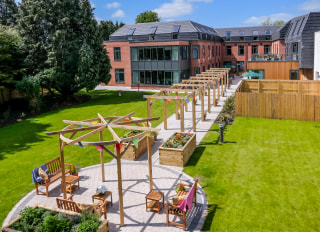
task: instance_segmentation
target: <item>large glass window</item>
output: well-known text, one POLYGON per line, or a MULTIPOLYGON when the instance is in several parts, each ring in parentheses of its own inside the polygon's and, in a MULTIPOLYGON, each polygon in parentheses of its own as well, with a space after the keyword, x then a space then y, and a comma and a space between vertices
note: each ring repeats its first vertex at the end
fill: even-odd
POLYGON ((212 46, 212 51, 211 54, 213 58, 214 55, 214 46, 212 46))
POLYGON ((271 45, 264 45, 264 54, 269 54, 271 51, 271 45))
POLYGON ((179 50, 178 46, 172 46, 172 60, 176 61, 179 60, 179 53, 178 48, 179 50))
POLYGON ((115 79, 116 83, 123 83, 125 82, 124 73, 124 69, 115 69, 115 79))
POLYGON ((180 49, 181 53, 180 51, 181 55, 181 59, 183 60, 187 60, 189 55, 188 54, 188 46, 181 46, 180 49))
POLYGON ((117 61, 121 61, 121 52, 120 47, 114 47, 114 60, 117 61))
POLYGON ((203 44, 202 49, 203 58, 205 58, 205 46, 203 44))
POLYGON ((151 55, 152 53, 151 58, 153 60, 157 60, 157 48, 153 47, 152 49, 151 47, 151 55))
POLYGON ((132 80, 132 84, 137 84, 137 83, 139 80, 139 72, 137 71, 133 71, 132 73, 133 79, 132 80))
POLYGON ((178 84, 180 79, 179 76, 179 71, 173 71, 173 84, 178 84))
POLYGON ((226 55, 228 56, 232 54, 232 51, 231 46, 226 46, 226 55))
POLYGON ((172 85, 172 72, 165 72, 165 85, 172 85))
POLYGON ((146 48, 148 47, 144 48, 144 60, 149 61, 151 60, 151 48, 146 48))
POLYGON ((290 80, 299 80, 300 79, 299 76, 299 70, 290 70, 290 80))
POLYGON ((132 48, 131 51, 131 57, 132 61, 138 61, 138 48, 132 48))
POLYGON ((152 71, 152 84, 155 85, 159 85, 158 80, 158 72, 156 71, 152 71))
POLYGON ((171 47, 167 46, 168 47, 164 47, 164 50, 165 60, 171 60, 172 55, 171 51, 171 47))
POLYGON ((258 45, 252 45, 252 54, 258 54, 258 45))
POLYGON ((151 83, 151 76, 152 72, 150 71, 145 71, 145 84, 150 85, 151 83))
POLYGON ((160 85, 164 85, 164 71, 158 71, 158 84, 160 85))
POLYGON ((194 70, 194 75, 197 76, 195 75, 200 74, 200 67, 195 67, 194 70))
POLYGON ((143 48, 139 48, 138 51, 139 57, 139 61, 143 61, 144 59, 144 55, 143 48))
POLYGON ((164 48, 162 47, 158 47, 157 52, 158 50, 158 60, 164 60, 164 48))
POLYGON ((141 84, 145 84, 145 72, 144 71, 140 71, 139 74, 140 82, 141 84))
POLYGON ((244 46, 243 45, 239 45, 238 48, 238 55, 242 55, 240 56, 244 55, 244 46))
POLYGON ((193 45, 193 59, 199 59, 199 45, 193 45))

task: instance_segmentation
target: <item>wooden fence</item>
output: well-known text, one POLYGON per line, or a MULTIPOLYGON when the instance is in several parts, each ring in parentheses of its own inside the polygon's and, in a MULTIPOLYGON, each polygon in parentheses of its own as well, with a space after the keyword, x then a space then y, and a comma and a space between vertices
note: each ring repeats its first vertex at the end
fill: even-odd
POLYGON ((236 116, 251 117, 294 120, 309 121, 320 121, 320 81, 278 81, 256 80, 244 80, 237 89, 236 94, 236 116))
POLYGON ((8 101, 12 99, 22 98, 23 97, 20 93, 19 91, 15 90, 4 89, 0 89, 0 105, 3 104, 8 101))

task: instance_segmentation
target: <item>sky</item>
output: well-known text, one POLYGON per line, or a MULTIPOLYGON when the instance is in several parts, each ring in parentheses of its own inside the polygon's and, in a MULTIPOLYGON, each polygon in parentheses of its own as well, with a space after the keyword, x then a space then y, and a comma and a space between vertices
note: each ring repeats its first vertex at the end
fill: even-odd
POLYGON ((274 21, 279 20, 287 21, 292 18, 310 12, 320 11, 320 0, 266 0, 268 1, 255 0, 168 0, 90 0, 93 8, 95 8, 94 13, 97 20, 109 20, 121 22, 128 24, 134 24, 136 16, 141 13, 148 10, 157 12, 162 21, 177 20, 191 20, 201 24, 215 28, 252 26, 259 25, 269 17, 274 21))

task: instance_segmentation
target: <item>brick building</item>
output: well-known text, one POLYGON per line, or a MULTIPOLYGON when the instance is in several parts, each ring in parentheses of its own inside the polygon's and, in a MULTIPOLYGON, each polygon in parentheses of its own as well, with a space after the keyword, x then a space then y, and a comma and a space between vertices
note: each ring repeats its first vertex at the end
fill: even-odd
POLYGON ((197 74, 210 68, 228 66, 233 67, 233 71, 237 72, 252 71, 260 73, 262 79, 312 79, 313 69, 313 33, 320 30, 320 11, 300 16, 292 19, 282 26, 270 26, 223 28, 216 29, 187 20, 133 24, 125 25, 111 35, 108 41, 104 43, 110 57, 112 67, 111 72, 112 77, 108 85, 123 86, 136 86, 139 82, 141 87, 148 86, 166 87, 197 74))

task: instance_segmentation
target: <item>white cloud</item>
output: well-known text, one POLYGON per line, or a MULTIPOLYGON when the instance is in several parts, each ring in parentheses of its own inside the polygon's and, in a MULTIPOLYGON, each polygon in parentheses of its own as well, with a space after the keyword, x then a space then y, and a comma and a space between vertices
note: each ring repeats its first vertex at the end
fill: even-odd
POLYGON ((274 14, 267 16, 257 16, 259 17, 253 16, 244 20, 243 22, 249 24, 255 24, 259 25, 263 22, 266 21, 270 16, 271 20, 271 21, 275 21, 280 20, 286 21, 290 20, 293 16, 291 14, 283 13, 277 13, 279 14, 274 14))
POLYGON ((209 3, 214 1, 212 0, 188 0, 188 2, 204 2, 209 3))
POLYGON ((95 8, 96 6, 94 3, 90 2, 92 8, 95 8))
POLYGON ((165 3, 160 6, 162 7, 152 10, 157 13, 158 13, 159 17, 167 18, 171 17, 174 18, 183 15, 191 14, 192 12, 192 5, 184 0, 174 0, 170 3, 165 3))
POLYGON ((308 11, 320 11, 320 0, 310 0, 312 1, 307 1, 299 5, 299 9, 301 10, 308 11))
POLYGON ((126 16, 124 11, 120 9, 118 10, 114 13, 112 14, 112 18, 124 18, 126 16))
POLYGON ((120 3, 118 2, 111 2, 113 3, 108 3, 106 6, 106 8, 110 9, 111 8, 119 8, 120 7, 120 3))
POLYGON ((102 20, 102 18, 96 17, 95 18, 97 22, 103 21, 102 20))

